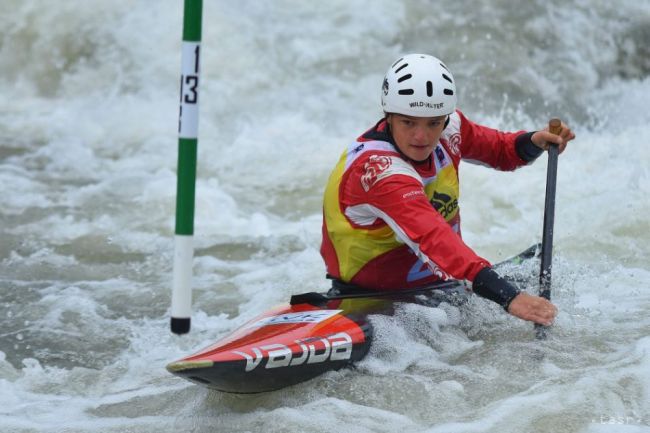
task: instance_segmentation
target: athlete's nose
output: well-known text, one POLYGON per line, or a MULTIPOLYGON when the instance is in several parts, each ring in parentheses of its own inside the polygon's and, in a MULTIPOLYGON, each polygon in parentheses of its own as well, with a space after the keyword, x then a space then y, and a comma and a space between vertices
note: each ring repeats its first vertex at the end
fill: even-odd
POLYGON ((418 126, 414 129, 413 134, 413 138, 414 144, 418 145, 422 145, 427 144, 426 141, 427 136, 426 132, 426 128, 425 128, 418 126))

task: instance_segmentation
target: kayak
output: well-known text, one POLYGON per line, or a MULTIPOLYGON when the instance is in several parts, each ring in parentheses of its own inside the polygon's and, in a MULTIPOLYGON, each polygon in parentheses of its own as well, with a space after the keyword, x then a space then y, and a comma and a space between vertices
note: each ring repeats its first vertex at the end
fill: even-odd
MULTIPOLYGON (((336 370, 349 366, 363 358, 369 352, 374 332, 368 316, 375 314, 391 315, 397 303, 416 303, 434 307, 446 301, 460 306, 471 294, 464 281, 451 280, 420 288, 386 292, 362 291, 342 284, 336 285, 327 293, 310 292, 292 296, 289 303, 275 307, 256 317, 216 343, 193 354, 166 365, 169 372, 197 384, 224 392, 235 393, 258 393, 276 390, 312 379, 328 371, 336 370)), ((524 262, 538 257, 540 246, 534 245, 518 255, 496 265, 495 268, 521 267, 524 262)), ((515 284, 522 282, 505 275, 515 284)))

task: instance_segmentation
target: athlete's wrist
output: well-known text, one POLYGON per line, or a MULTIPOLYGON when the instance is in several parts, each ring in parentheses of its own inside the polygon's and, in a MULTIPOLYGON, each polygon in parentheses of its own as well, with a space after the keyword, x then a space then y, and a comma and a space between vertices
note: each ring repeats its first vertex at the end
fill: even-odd
POLYGON ((510 304, 520 292, 518 288, 500 276, 490 267, 486 267, 479 271, 476 275, 473 282, 472 289, 476 294, 499 304, 507 311, 510 304))
POLYGON ((515 149, 519 157, 524 161, 528 163, 532 162, 536 159, 543 153, 543 149, 538 146, 532 141, 532 137, 536 131, 524 133, 516 137, 515 142, 515 149))

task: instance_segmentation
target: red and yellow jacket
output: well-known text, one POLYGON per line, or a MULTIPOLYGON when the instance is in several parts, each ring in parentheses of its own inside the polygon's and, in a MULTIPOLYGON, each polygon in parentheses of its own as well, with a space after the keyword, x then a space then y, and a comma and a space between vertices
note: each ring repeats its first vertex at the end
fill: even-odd
POLYGON ((461 239, 460 227, 458 166, 461 160, 487 165, 500 170, 513 170, 535 158, 522 153, 523 142, 530 146, 530 134, 523 132, 505 133, 470 122, 459 110, 449 117, 449 122, 428 161, 416 163, 402 155, 394 144, 385 120, 380 121, 345 150, 329 179, 324 196, 323 238, 321 250, 329 275, 344 282, 375 290, 388 290, 421 286, 443 279, 452 278, 473 281, 475 275, 490 263, 473 252, 461 239))

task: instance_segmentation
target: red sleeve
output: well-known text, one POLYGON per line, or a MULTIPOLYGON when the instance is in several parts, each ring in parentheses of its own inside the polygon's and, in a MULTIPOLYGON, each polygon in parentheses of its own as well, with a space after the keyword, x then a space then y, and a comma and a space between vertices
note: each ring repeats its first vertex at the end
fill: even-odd
POLYGON ((397 233, 399 237, 406 236, 410 241, 410 245, 417 253, 417 249, 445 272, 456 279, 466 279, 472 281, 477 273, 482 269, 491 265, 488 261, 476 255, 452 229, 444 219, 433 207, 427 199, 422 186, 417 180, 409 176, 396 174, 378 181, 365 195, 361 200, 379 211, 377 215, 397 233))
POLYGON ((472 162, 482 163, 502 171, 510 171, 527 164, 527 162, 521 159, 518 155, 515 148, 515 139, 526 131, 521 131, 513 133, 503 132, 474 123, 465 117, 462 112, 457 111, 460 118, 460 128, 461 138, 460 147, 462 159, 472 162))

